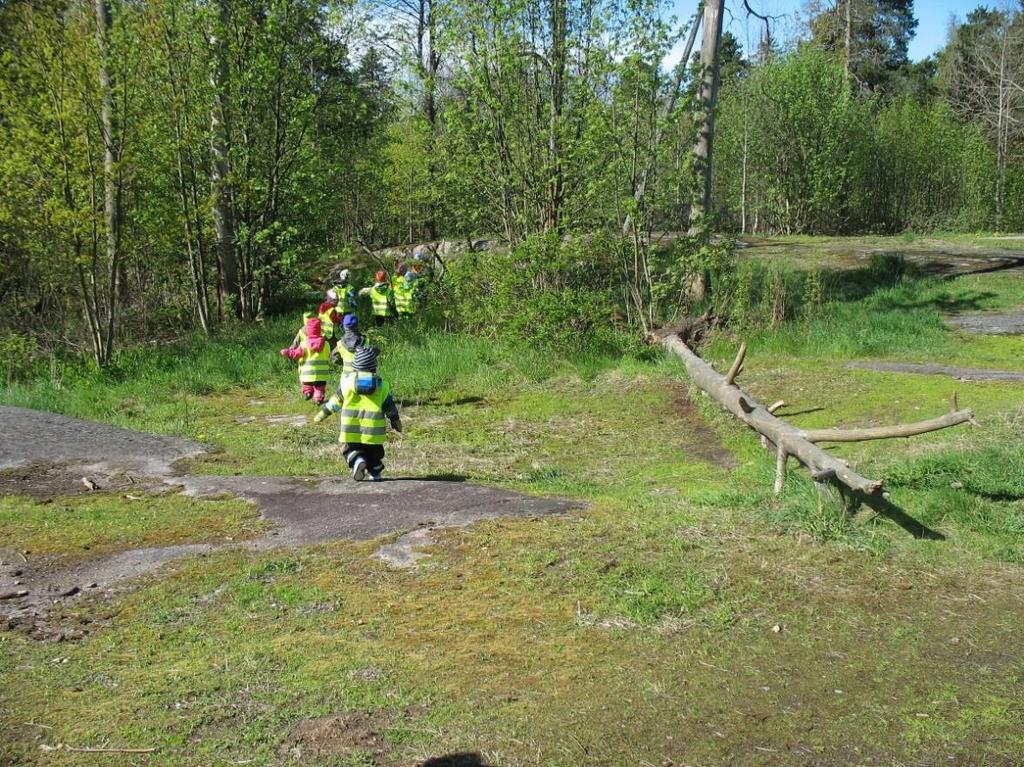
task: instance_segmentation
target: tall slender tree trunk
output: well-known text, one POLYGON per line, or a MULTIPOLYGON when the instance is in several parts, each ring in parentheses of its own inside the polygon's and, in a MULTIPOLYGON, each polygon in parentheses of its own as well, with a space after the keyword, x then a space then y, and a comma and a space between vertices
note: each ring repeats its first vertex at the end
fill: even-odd
POLYGON ((747 171, 748 163, 749 141, 748 116, 745 105, 744 110, 743 141, 742 150, 741 198, 741 233, 747 234, 747 188, 748 176, 747 171))
POLYGON ((1004 193, 1008 146, 1008 107, 1009 103, 1006 70, 1007 64, 1006 57, 1008 44, 1009 30, 1004 28, 1000 49, 999 71, 998 75, 996 149, 996 159, 995 200, 996 207, 995 216, 995 229, 1001 231, 1004 208, 1004 193))
MULTIPOLYGON (((428 189, 436 189, 436 180, 439 174, 437 158, 434 149, 438 130, 437 91, 437 82, 440 66, 440 52, 437 42, 437 26, 435 0, 419 0, 417 24, 416 52, 418 73, 424 89, 422 104, 423 117, 426 121, 428 130, 428 189)), ((435 207, 431 199, 425 224, 428 239, 433 240, 438 239, 438 230, 435 207)))
POLYGON ((548 142, 548 174, 544 231, 558 230, 561 225, 561 215, 564 193, 564 171, 561 153, 561 141, 562 119, 564 107, 564 79, 566 67, 566 49, 567 21, 565 0, 551 0, 550 7, 551 11, 550 20, 551 46, 549 58, 550 72, 548 142))
POLYGON ((229 0, 218 0, 218 26, 210 37, 213 48, 214 64, 211 73, 211 84, 213 88, 213 100, 210 111, 211 133, 211 186, 213 221, 217 245, 219 306, 231 305, 236 316, 241 316, 242 302, 237 267, 235 221, 230 162, 231 136, 229 118, 229 96, 228 89, 229 73, 226 47, 224 39, 230 24, 229 0))
POLYGON ((112 14, 106 0, 94 0, 95 29, 100 106, 100 120, 103 148, 103 163, 102 167, 104 204, 105 248, 107 270, 104 298, 106 316, 100 339, 100 348, 95 351, 98 364, 103 365, 110 361, 112 355, 118 297, 120 292, 121 256, 121 199, 117 165, 117 157, 112 87, 108 66, 108 37, 112 24, 112 14))
POLYGON ((698 186, 691 206, 689 220, 690 232, 695 233, 701 229, 710 207, 712 190, 712 160, 714 129, 714 117, 719 79, 718 51, 722 32, 724 0, 707 0, 704 6, 703 30, 701 50, 701 82, 698 105, 699 109, 698 122, 700 126, 693 152, 694 167, 698 177, 698 186))
MULTIPOLYGON (((669 95, 658 114, 657 123, 650 151, 633 192, 634 204, 638 209, 646 194, 647 187, 657 162, 659 150, 664 140, 669 120, 677 105, 683 80, 689 68, 689 60, 701 22, 703 2, 700 2, 692 20, 687 40, 680 59, 675 69, 669 95)), ((624 236, 629 232, 633 222, 632 213, 627 213, 623 221, 622 232, 624 236)))
POLYGON ((851 73, 852 37, 852 4, 853 0, 846 0, 845 9, 845 28, 844 51, 844 70, 847 81, 849 81, 851 73))
MULTIPOLYGON (((196 173, 191 149, 186 143, 191 137, 190 120, 191 102, 187 74, 181 72, 176 65, 177 51, 172 43, 171 26, 164 34, 164 53, 167 63, 167 74, 172 94, 172 106, 175 141, 176 173, 186 247, 189 259, 196 313, 203 331, 208 334, 211 329, 206 281, 205 257, 198 201, 196 199, 196 173)), ((171 16, 172 25, 175 21, 172 7, 171 16)))

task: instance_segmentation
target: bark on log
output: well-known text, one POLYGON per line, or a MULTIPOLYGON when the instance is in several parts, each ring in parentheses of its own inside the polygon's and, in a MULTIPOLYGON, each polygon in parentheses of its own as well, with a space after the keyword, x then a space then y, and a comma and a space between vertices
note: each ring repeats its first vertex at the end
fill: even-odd
POLYGON ((823 442, 851 442, 895 438, 905 438, 958 425, 967 422, 972 422, 974 414, 970 408, 946 414, 940 417, 918 422, 888 426, 851 429, 826 429, 804 430, 804 434, 807 440, 814 443, 823 442))
POLYGON ((696 385, 717 401, 727 410, 788 454, 795 457, 810 470, 816 481, 830 480, 840 483, 853 490, 870 496, 880 494, 883 486, 882 481, 865 478, 849 468, 845 463, 827 453, 807 439, 802 431, 770 413, 767 408, 737 386, 728 384, 725 377, 718 373, 676 336, 670 335, 662 339, 663 346, 681 358, 689 375, 696 385))

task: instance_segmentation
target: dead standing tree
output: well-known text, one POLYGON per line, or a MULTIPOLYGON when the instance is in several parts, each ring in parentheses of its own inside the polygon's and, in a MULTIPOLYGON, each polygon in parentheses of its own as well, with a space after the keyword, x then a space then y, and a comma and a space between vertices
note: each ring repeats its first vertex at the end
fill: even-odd
POLYGON ((847 495, 877 497, 883 494, 883 481, 866 478, 850 468, 847 463, 831 455, 818 446, 818 442, 846 442, 907 437, 966 423, 974 423, 972 409, 959 410, 954 393, 951 413, 926 421, 863 429, 837 429, 803 430, 774 415, 774 411, 785 403, 779 402, 766 407, 740 388, 735 381, 742 369, 747 347, 743 343, 727 375, 723 376, 699 356, 674 332, 663 337, 661 345, 681 358, 691 380, 703 391, 727 410, 760 434, 765 442, 776 451, 777 463, 774 491, 777 495, 782 491, 789 456, 795 457, 807 468, 820 489, 829 484, 837 487, 847 495))
POLYGON ((690 234, 696 233, 704 223, 704 219, 710 207, 712 187, 712 155, 714 132, 714 120, 719 80, 719 50, 722 32, 724 0, 706 0, 703 9, 703 34, 700 55, 700 66, 701 82, 699 92, 697 122, 699 126, 697 137, 692 153, 695 171, 699 177, 699 182, 692 201, 689 218, 690 234))

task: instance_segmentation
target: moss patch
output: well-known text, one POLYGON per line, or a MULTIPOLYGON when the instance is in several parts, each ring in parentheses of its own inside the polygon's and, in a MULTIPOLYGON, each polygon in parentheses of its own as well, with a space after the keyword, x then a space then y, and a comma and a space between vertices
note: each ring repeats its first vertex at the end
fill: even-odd
POLYGON ((86 496, 60 497, 46 503, 18 496, 0 496, 0 539, 7 546, 39 555, 54 556, 69 560, 90 558, 127 549, 185 543, 249 539, 260 535, 266 528, 253 504, 233 499, 194 499, 175 494, 141 495, 96 493, 86 496))

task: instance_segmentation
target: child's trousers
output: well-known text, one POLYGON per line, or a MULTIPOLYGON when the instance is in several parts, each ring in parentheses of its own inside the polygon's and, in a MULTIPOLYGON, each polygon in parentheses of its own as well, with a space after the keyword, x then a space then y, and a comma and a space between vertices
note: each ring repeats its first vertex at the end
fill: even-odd
POLYGON ((313 400, 317 405, 321 405, 325 401, 326 395, 326 382, 314 382, 310 383, 301 383, 301 391, 304 398, 313 400))
POLYGON ((362 457, 366 463, 368 471, 372 474, 379 474, 384 468, 383 459, 385 454, 384 445, 372 445, 357 443, 343 443, 343 454, 350 468, 353 466, 358 457, 362 457))

